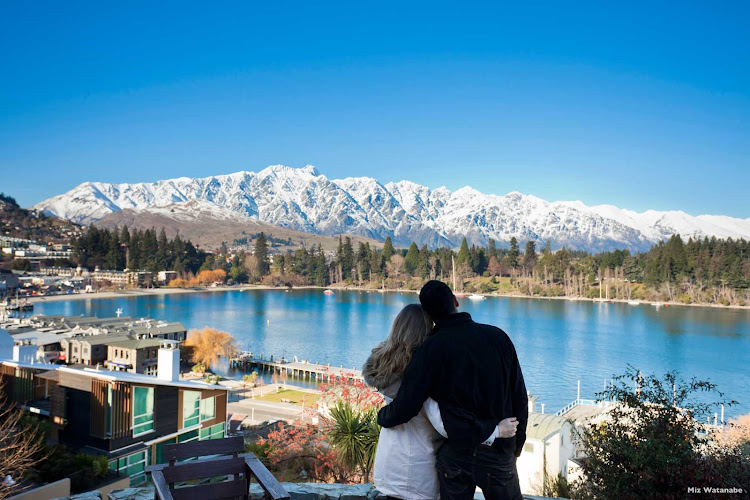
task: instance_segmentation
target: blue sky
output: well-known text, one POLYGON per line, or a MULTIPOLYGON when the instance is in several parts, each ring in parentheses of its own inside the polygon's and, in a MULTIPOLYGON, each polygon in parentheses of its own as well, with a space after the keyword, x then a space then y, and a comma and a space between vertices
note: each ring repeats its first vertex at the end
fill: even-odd
POLYGON ((7 1, 0 3, 0 188, 27 206, 88 180, 132 182, 260 169, 270 164, 313 165, 330 178, 368 175, 385 182, 407 179, 433 187, 470 185, 482 191, 500 194, 515 190, 553 200, 579 199, 588 204, 610 203, 641 211, 649 208, 750 217, 750 4, 746 2, 613 3, 557 2, 425 2, 119 2, 39 2, 7 1))

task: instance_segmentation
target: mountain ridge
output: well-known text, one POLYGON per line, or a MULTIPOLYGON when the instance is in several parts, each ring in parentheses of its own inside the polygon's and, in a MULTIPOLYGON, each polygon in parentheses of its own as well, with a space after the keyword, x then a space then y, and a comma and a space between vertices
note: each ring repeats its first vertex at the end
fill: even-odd
POLYGON ((85 182, 69 191, 38 203, 34 208, 75 222, 87 224, 124 209, 149 209, 200 199, 263 223, 321 235, 354 234, 381 240, 390 235, 397 245, 406 246, 412 241, 434 247, 443 245, 457 247, 464 236, 472 243, 484 244, 491 238, 505 245, 514 236, 520 241, 550 242, 552 246, 595 251, 623 248, 642 250, 677 233, 685 237, 750 238, 750 220, 718 215, 692 216, 681 211, 647 211, 640 213, 610 205, 588 206, 579 201, 550 201, 513 190, 505 195, 485 194, 467 185, 452 192, 445 187, 433 189, 406 180, 384 184, 372 177, 350 177, 331 180, 311 165, 299 168, 274 165, 257 172, 244 171, 201 178, 182 177, 147 183, 113 183, 85 182))
MULTIPOLYGON (((164 228, 168 238, 174 238, 177 234, 203 248, 218 249, 223 242, 231 247, 233 240, 262 232, 278 240, 289 240, 288 245, 277 241, 274 245, 274 251, 294 250, 302 247, 311 248, 318 245, 326 251, 334 251, 338 243, 338 238, 297 231, 267 224, 218 206, 205 200, 194 199, 161 207, 154 207, 142 209, 123 209, 112 213, 94 223, 97 228, 110 230, 118 227, 127 226, 131 229, 164 228)), ((351 236, 354 243, 367 242, 376 247, 383 245, 376 241, 358 236, 351 236)))

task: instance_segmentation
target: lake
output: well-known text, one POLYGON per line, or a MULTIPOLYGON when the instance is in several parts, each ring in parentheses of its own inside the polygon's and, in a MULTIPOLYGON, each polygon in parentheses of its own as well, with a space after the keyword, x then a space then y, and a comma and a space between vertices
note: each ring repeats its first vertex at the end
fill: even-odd
MULTIPOLYGON (((731 399, 737 400, 740 404, 726 411, 728 417, 750 412, 750 310, 689 307, 656 308, 650 305, 604 304, 580 301, 491 297, 482 301, 461 300, 460 309, 470 313, 476 321, 496 325, 507 332, 515 344, 529 391, 546 404, 546 411, 555 411, 576 398, 576 381, 581 380, 581 398, 592 398, 613 375, 624 371, 628 362, 646 373, 677 370, 686 378, 695 377, 712 380, 731 399)), ((393 318, 405 304, 419 301, 414 293, 369 293, 354 291, 336 291, 335 295, 327 296, 317 289, 287 291, 281 290, 255 290, 91 299, 35 303, 35 314, 48 314, 114 316, 118 307, 125 315, 183 322, 189 328, 213 327, 229 332, 237 338, 242 349, 275 356, 360 368, 373 346, 387 336, 393 318)))

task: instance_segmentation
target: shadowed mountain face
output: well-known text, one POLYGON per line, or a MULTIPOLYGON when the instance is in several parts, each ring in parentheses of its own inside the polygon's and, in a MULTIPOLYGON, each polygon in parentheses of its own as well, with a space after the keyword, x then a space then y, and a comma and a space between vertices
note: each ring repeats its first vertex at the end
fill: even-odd
MULTIPOLYGON (((124 209, 110 214, 95 223, 96 227, 110 229, 127 225, 131 229, 164 228, 168 238, 174 238, 177 234, 203 248, 218 249, 223 242, 230 246, 235 239, 245 238, 249 239, 261 232, 274 239, 272 244, 276 252, 304 247, 309 248, 320 245, 326 251, 333 251, 338 247, 339 237, 317 235, 263 223, 258 220, 198 199, 165 206, 142 209, 124 209)), ((354 235, 352 238, 355 244, 361 241, 379 247, 383 244, 373 239, 354 235)))
MULTIPOLYGON (((330 180, 310 166, 298 169, 284 166, 271 166, 257 173, 245 172, 201 178, 181 178, 148 183, 128 184, 84 183, 70 191, 39 203, 34 208, 77 222, 88 224, 124 209, 146 210, 194 200, 201 200, 256 221, 308 233, 323 235, 354 234, 381 240, 390 235, 398 246, 407 246, 413 241, 430 246, 458 246, 464 236, 472 243, 485 244, 491 238, 505 245, 514 236, 520 241, 550 242, 554 248, 563 246, 592 251, 626 248, 642 250, 678 232, 685 238, 710 236, 740 238, 750 238, 750 220, 718 216, 691 216, 683 212, 634 212, 607 205, 589 207, 579 202, 549 202, 533 196, 514 192, 501 196, 483 193, 467 187, 452 192, 443 187, 432 189, 407 181, 384 184, 367 177, 330 180)), ((185 211, 185 218, 200 218, 200 212, 185 211)), ((232 221, 223 215, 226 225, 232 221)))

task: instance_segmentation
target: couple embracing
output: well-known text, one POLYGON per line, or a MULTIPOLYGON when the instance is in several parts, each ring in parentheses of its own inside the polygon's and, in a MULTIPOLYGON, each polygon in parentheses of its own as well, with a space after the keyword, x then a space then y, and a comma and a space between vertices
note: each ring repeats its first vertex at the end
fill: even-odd
POLYGON ((374 464, 374 482, 379 491, 394 499, 409 500, 460 500, 473 498, 478 485, 488 500, 522 499, 515 463, 525 442, 528 413, 527 393, 514 346, 508 336, 498 328, 473 322, 468 313, 458 312, 458 303, 450 288, 443 281, 428 281, 419 294, 420 304, 407 305, 395 319, 389 337, 375 348, 362 369, 366 382, 379 390, 389 403, 378 413, 378 422, 382 427, 374 464))

